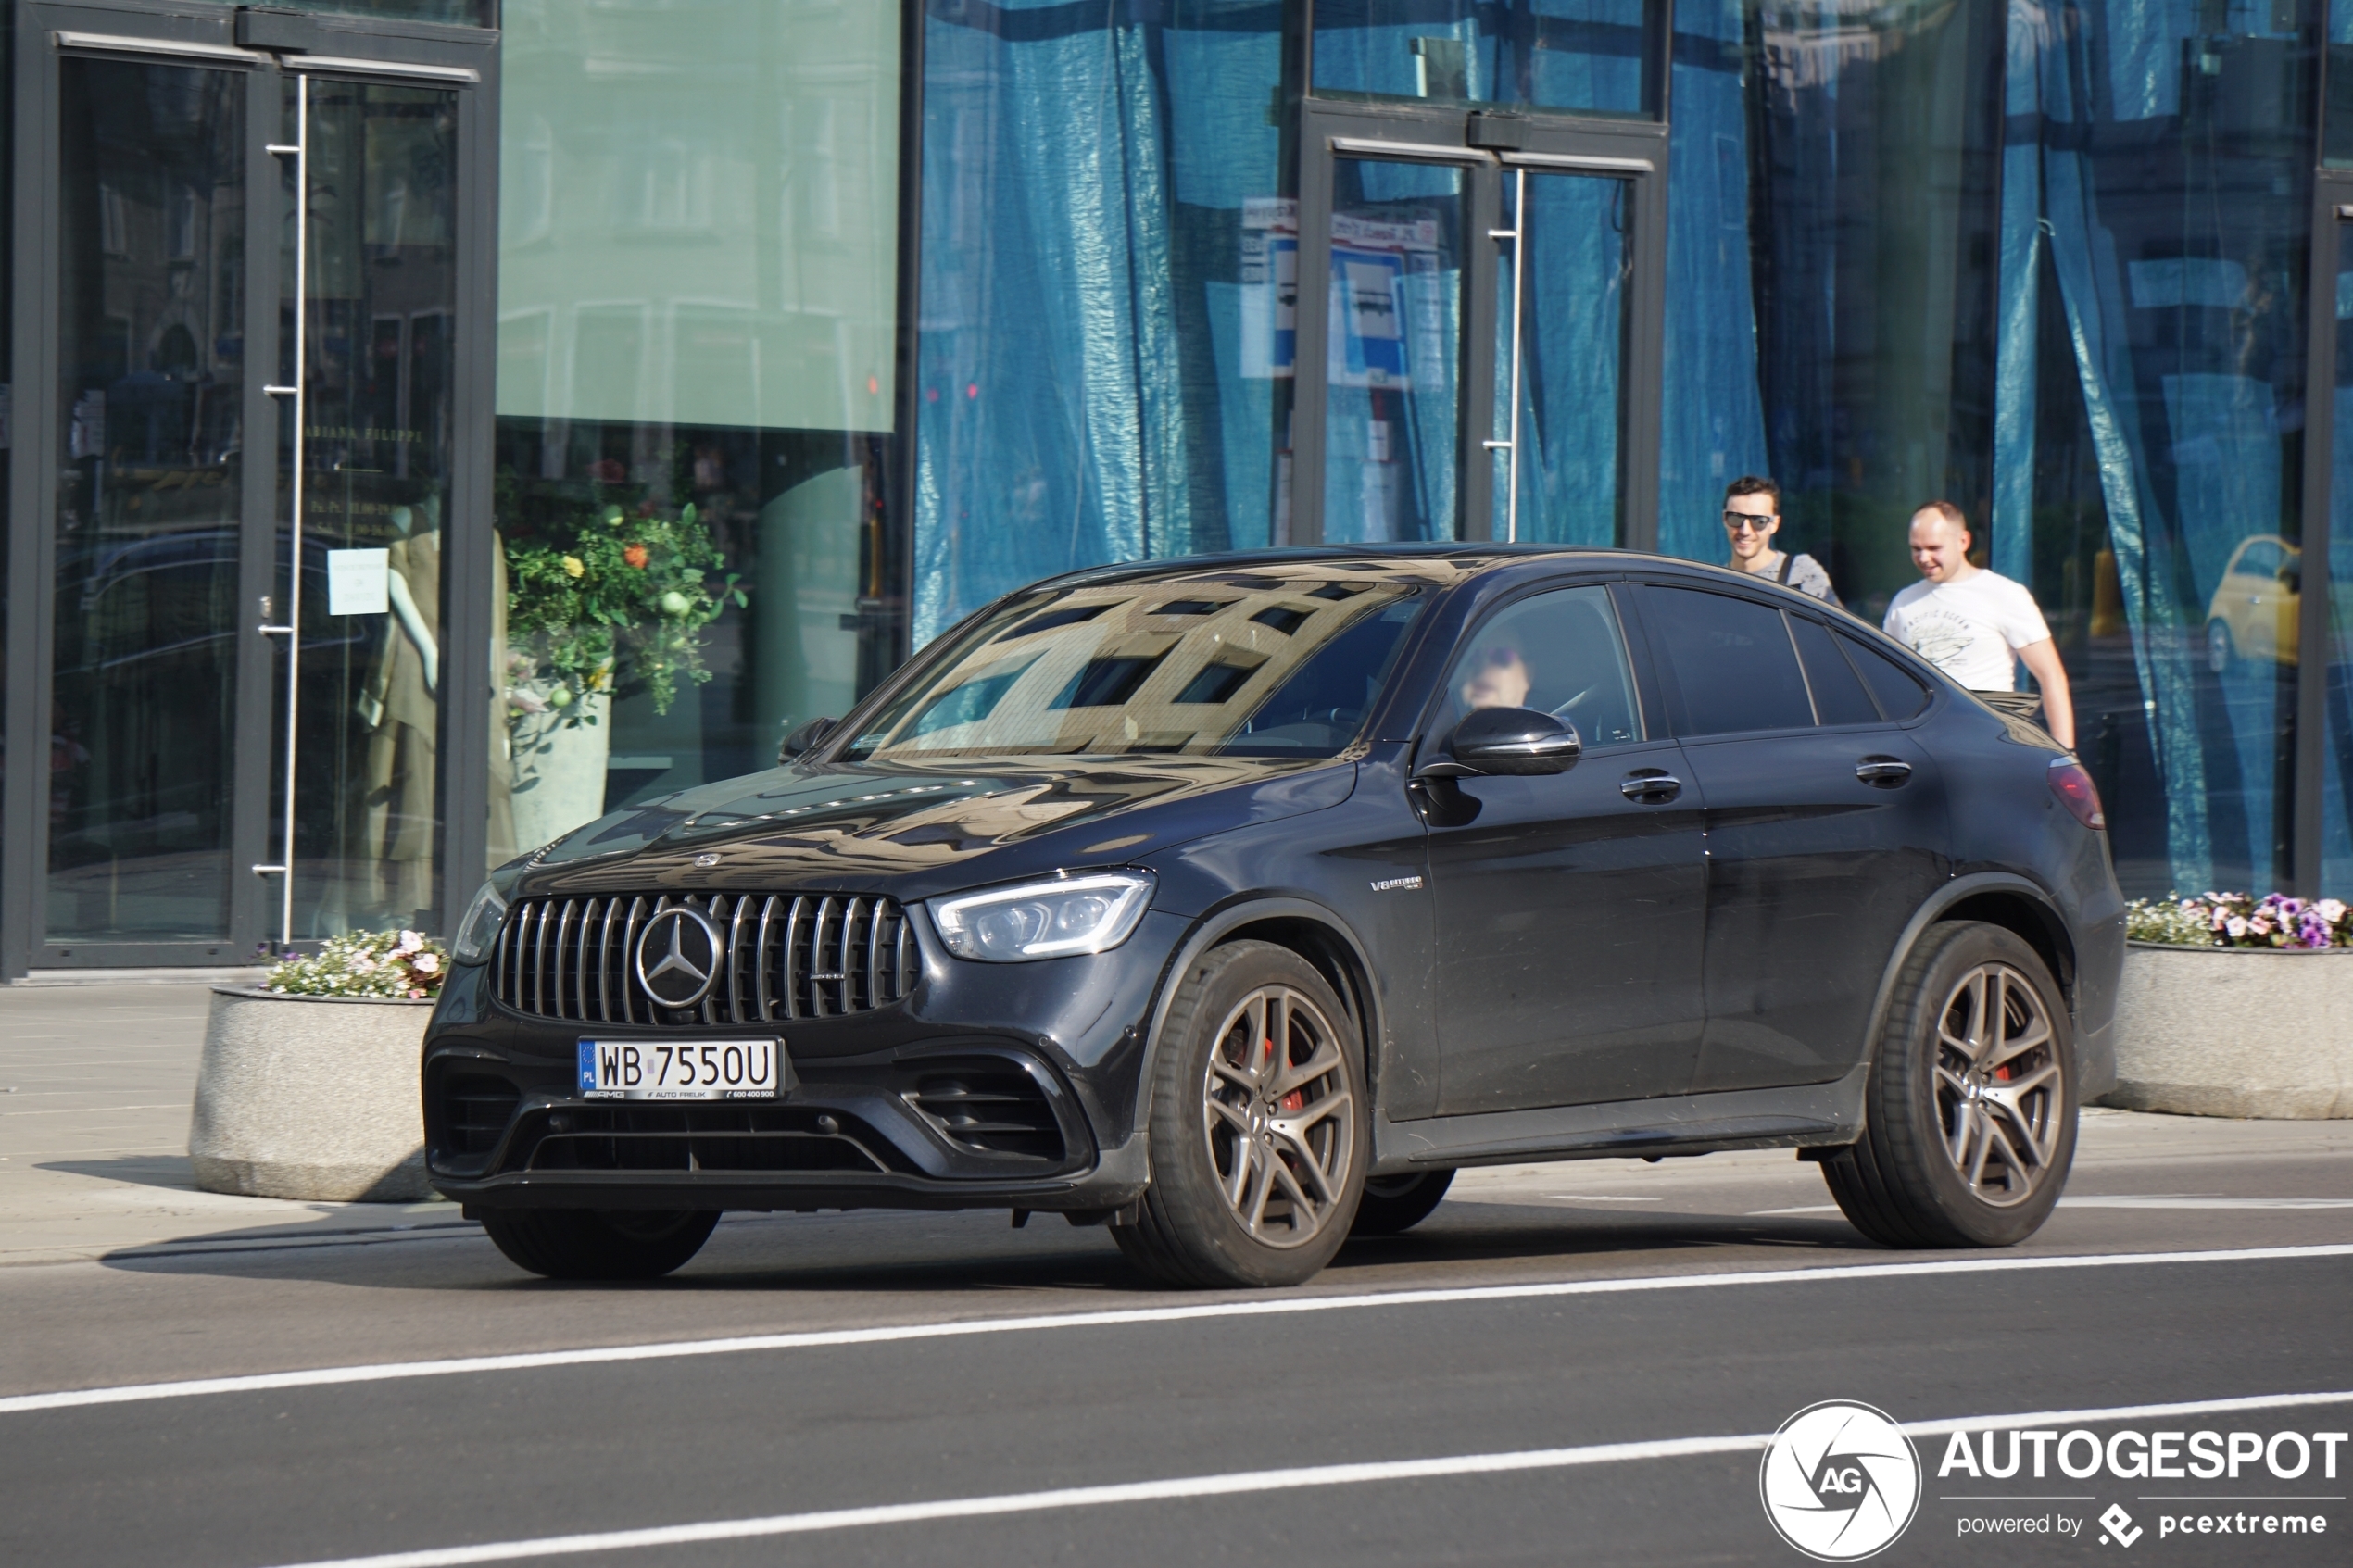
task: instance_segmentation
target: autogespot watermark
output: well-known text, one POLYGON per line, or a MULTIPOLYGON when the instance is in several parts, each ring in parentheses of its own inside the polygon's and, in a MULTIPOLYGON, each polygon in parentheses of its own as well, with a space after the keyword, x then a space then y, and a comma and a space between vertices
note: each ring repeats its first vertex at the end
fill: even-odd
MULTIPOLYGON (((1953 1508, 1953 1532, 1961 1539, 2046 1537, 2122 1549, 2201 1537, 2211 1551, 2215 1537, 2328 1537, 2334 1516, 2321 1505, 2346 1502, 2337 1483, 2349 1436, 2344 1431, 2038 1428, 1999 1426, 1944 1433, 1934 1500, 1953 1508), (2137 1482, 2121 1500, 2067 1486, 2137 1482), (2168 1482, 2208 1484, 2201 1490, 2165 1490, 2168 1482)), ((1760 1494, 1768 1519, 1789 1546, 1818 1562, 1854 1562, 1875 1555, 1904 1537, 1923 1502, 1927 1474, 1911 1439, 1887 1412, 1853 1400, 1828 1400, 1798 1411, 1769 1439, 1760 1470, 1760 1494)))
POLYGON ((1760 1493, 1768 1518, 1789 1545, 1809 1557, 1827 1562, 1855 1562, 1876 1554, 1902 1536, 1917 1512, 1921 1491, 1921 1465, 1911 1442, 1885 1412, 1853 1401, 1827 1400, 1806 1408, 1786 1421, 1768 1445, 1760 1469, 1760 1493))
MULTIPOLYGON (((1938 1482, 2032 1483, 2057 1480, 2209 1483, 2334 1482, 2347 1432, 2114 1429, 2104 1435, 2088 1429, 2005 1428, 1951 1432, 1936 1472, 1938 1482)), ((2114 1501, 2096 1516, 2099 1544, 2130 1549, 2153 1533, 2158 1542, 2186 1536, 2324 1537, 2331 1518, 2313 1505, 2345 1500, 2341 1494, 2326 1492, 2283 1495, 2134 1492, 2139 1514, 2114 1501)), ((2021 1513, 2005 1507, 1989 1512, 1962 1512, 1956 1529, 1961 1537, 2040 1532, 2081 1536, 2085 1518, 2062 1509, 2021 1513)), ((2040 1500, 2093 1505, 2096 1496, 1947 1493, 1939 1499, 1970 1506, 2040 1500)))

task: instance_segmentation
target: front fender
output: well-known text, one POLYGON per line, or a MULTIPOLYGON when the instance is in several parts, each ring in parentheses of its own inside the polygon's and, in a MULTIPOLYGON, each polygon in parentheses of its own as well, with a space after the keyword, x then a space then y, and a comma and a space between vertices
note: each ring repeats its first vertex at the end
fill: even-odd
POLYGON ((1200 918, 1163 971, 1148 1018, 1135 1113, 1139 1138, 1149 1128, 1157 1060, 1162 1048, 1164 1024, 1182 977, 1192 963, 1239 929, 1269 921, 1287 920, 1309 922, 1322 928, 1343 946, 1352 972, 1340 990, 1342 1002, 1356 1010, 1365 1046, 1367 1089, 1377 1109, 1379 1047, 1385 1039, 1383 1001, 1370 978, 1375 972, 1365 942, 1344 919, 1327 905, 1308 898, 1243 894, 1217 905, 1200 918))

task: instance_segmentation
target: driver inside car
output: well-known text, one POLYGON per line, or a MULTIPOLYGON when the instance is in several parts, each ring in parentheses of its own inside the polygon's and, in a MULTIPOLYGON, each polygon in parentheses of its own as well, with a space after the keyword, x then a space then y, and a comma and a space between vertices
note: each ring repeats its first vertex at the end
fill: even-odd
POLYGON ((1450 726, 1473 710, 1494 708, 1529 708, 1571 722, 1589 746, 1628 743, 1642 738, 1632 684, 1612 603, 1604 588, 1581 586, 1534 595, 1501 610, 1478 633, 1459 659, 1448 690, 1454 709, 1445 722, 1450 726))
POLYGON ((1473 658, 1471 671, 1460 686, 1460 700, 1466 711, 1491 708, 1525 706, 1533 683, 1519 649, 1507 644, 1490 644, 1473 658))

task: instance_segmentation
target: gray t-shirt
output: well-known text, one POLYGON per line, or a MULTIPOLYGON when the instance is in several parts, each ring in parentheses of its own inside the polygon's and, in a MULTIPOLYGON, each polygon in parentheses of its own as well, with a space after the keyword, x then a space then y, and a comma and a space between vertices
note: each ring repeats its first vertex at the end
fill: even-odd
POLYGON ((1843 607, 1834 591, 1827 571, 1809 555, 1799 553, 1785 553, 1781 561, 1769 575, 1777 582, 1838 608, 1843 607))

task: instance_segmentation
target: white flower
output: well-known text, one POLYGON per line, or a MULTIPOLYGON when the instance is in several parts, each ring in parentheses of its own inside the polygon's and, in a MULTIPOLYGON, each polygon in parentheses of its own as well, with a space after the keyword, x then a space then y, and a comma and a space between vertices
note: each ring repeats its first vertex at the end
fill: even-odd
POLYGON ((441 965, 438 955, 429 951, 418 955, 411 960, 411 967, 420 973, 430 974, 436 972, 441 965))
POLYGON ((2348 907, 2341 901, 2331 898, 2322 898, 2314 907, 2323 919, 2333 925, 2344 920, 2348 907))
POLYGON ((2230 937, 2234 940, 2241 939, 2247 934, 2249 923, 2245 918, 2233 915, 2225 922, 2225 928, 2230 937))

